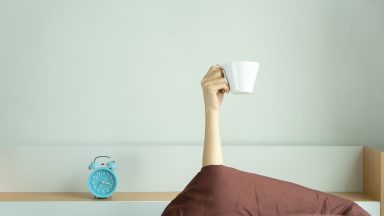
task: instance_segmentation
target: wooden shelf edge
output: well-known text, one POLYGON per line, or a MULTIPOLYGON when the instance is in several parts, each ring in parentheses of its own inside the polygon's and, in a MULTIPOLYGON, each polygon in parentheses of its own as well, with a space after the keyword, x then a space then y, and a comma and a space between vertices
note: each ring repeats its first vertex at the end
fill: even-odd
POLYGON ((363 185, 364 189, 364 192, 368 194, 376 200, 380 201, 381 209, 381 216, 384 216, 384 151, 376 147, 364 146, 363 155, 363 177, 364 181, 363 185))
POLYGON ((371 196, 363 192, 330 192, 329 194, 335 195, 352 201, 380 201, 376 199, 375 199, 371 196))
POLYGON ((169 201, 176 197, 179 192, 117 192, 112 195, 112 197, 104 199, 97 199, 93 197, 90 193, 86 192, 0 192, 0 201, 169 201))
MULTIPOLYGON (((115 192, 111 198, 101 199, 95 199, 90 193, 86 192, 0 192, 0 201, 170 201, 176 197, 179 192, 115 192)), ((333 193, 328 193, 353 201, 379 201, 364 193, 354 192, 335 192, 333 193)))

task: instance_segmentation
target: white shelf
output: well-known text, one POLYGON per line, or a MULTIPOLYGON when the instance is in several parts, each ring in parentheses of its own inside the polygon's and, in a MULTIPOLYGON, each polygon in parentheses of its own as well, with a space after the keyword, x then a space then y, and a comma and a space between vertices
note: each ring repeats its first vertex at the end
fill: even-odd
MULTIPOLYGON (((94 199, 89 193, 77 192, 73 193, 53 192, 42 193, 36 192, 30 192, 6 193, 2 192, 0 195, 0 210, 3 215, 22 216, 27 215, 32 216, 53 215, 57 216, 78 215, 85 215, 102 216, 106 215, 113 216, 127 215, 144 216, 160 215, 166 206, 177 194, 177 192, 119 192, 114 194, 112 198, 106 199, 94 199)), ((354 201, 373 216, 380 216, 380 202, 374 200, 363 193, 332 193, 337 195, 354 201)))

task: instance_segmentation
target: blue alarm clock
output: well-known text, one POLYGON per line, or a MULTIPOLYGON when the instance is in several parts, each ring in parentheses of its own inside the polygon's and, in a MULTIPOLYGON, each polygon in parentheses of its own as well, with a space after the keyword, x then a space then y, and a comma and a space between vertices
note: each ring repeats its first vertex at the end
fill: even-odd
POLYGON ((114 171, 116 167, 115 161, 110 161, 106 163, 100 163, 95 161, 99 158, 111 158, 108 156, 96 156, 87 169, 91 171, 88 178, 88 188, 95 198, 106 198, 111 197, 112 193, 116 190, 117 184, 117 180, 118 182, 117 176, 114 171))

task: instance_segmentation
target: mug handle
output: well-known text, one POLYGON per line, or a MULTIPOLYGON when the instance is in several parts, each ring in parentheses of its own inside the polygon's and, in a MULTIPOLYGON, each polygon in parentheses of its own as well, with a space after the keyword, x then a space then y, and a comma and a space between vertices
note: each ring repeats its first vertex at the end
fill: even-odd
POLYGON ((227 76, 226 76, 224 68, 223 69, 222 65, 219 65, 223 73, 225 83, 229 86, 229 90, 230 88, 230 87, 229 83, 227 79, 227 76))

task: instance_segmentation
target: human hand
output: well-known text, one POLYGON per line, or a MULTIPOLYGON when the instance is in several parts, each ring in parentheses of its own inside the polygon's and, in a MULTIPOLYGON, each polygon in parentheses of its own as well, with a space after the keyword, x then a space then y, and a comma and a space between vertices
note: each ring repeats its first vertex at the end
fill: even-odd
POLYGON ((229 87, 226 83, 224 77, 221 66, 217 65, 211 67, 201 81, 201 85, 203 89, 205 108, 206 111, 219 111, 221 105, 223 100, 224 94, 229 92, 229 87))

